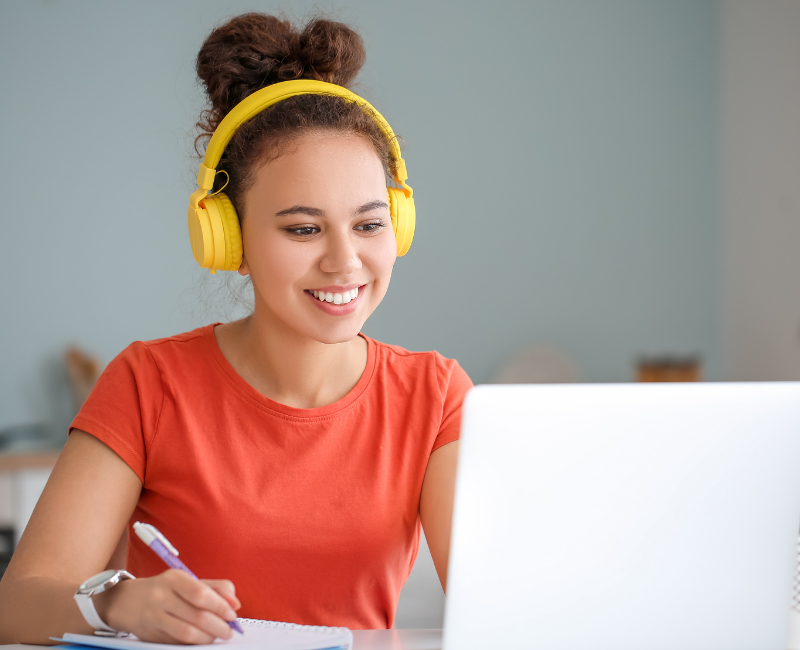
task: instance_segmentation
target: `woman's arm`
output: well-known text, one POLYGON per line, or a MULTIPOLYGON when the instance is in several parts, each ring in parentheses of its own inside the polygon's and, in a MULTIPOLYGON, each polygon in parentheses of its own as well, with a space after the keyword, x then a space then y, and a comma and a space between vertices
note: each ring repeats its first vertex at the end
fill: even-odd
POLYGON ((424 478, 420 501, 420 516, 428 544, 442 587, 446 590, 452 515, 454 498, 456 470, 459 442, 455 441, 442 446, 431 454, 424 478))
MULTIPOLYGON (((85 621, 73 598, 80 583, 121 560, 121 539, 143 488, 138 477, 119 456, 106 445, 87 433, 74 430, 63 450, 0 584, 0 643, 24 643, 49 644, 49 636, 60 636, 65 632, 92 634, 93 630, 85 621)), ((238 606, 232 587, 227 581, 196 581, 184 573, 172 570, 148 579, 125 581, 93 599, 98 613, 105 622, 114 628, 134 632, 148 640, 210 643, 216 637, 229 638, 230 630, 221 617, 230 619, 231 605, 238 606)))
POLYGON ((70 436, 28 524, 0 585, 0 643, 48 643, 49 636, 59 636, 66 631, 90 634, 94 631, 85 621, 72 597, 80 583, 103 569, 111 558, 139 497, 141 484, 135 473, 107 446, 88 434, 76 431, 70 436))

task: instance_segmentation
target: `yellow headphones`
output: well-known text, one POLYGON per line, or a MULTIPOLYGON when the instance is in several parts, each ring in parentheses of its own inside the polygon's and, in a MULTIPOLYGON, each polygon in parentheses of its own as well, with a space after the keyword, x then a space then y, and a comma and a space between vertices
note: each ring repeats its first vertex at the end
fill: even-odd
POLYGON ((399 187, 387 187, 391 218, 397 244, 397 256, 405 255, 411 245, 415 228, 415 208, 412 189, 404 183, 408 176, 395 135, 387 122, 369 103, 345 88, 334 84, 312 80, 292 80, 271 85, 253 93, 234 107, 222 121, 211 138, 197 176, 198 189, 191 194, 188 212, 188 227, 193 254, 200 266, 209 269, 213 275, 218 270, 235 271, 241 266, 242 242, 240 225, 236 210, 227 196, 220 192, 208 195, 213 186, 217 166, 228 143, 241 125, 273 104, 293 96, 305 94, 320 94, 337 96, 365 107, 390 143, 392 157, 396 162, 396 174, 393 180, 399 187))

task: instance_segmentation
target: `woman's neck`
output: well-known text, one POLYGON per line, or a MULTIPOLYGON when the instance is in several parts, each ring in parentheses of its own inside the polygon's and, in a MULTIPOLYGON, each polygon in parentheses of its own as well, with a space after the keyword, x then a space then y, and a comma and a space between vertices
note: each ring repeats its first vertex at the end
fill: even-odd
POLYGON ((237 373, 259 393, 279 403, 297 408, 314 408, 333 403, 347 395, 359 381, 367 362, 367 343, 361 336, 339 344, 321 343, 288 328, 284 323, 257 308, 254 313, 244 319, 215 327, 214 333, 221 352, 237 373))

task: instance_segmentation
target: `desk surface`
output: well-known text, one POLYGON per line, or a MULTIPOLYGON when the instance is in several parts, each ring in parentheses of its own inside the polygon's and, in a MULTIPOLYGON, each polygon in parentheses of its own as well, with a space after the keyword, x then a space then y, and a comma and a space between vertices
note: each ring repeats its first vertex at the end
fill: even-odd
MULTIPOLYGON (((394 630, 353 630, 354 641, 353 650, 440 650, 442 641, 442 630, 438 629, 426 630, 394 630)), ((9 650, 19 650, 46 647, 42 646, 19 644, 0 645, 0 647, 9 650)))
POLYGON ((354 639, 353 650, 440 650, 442 646, 442 629, 420 630, 394 630, 353 630, 354 639))

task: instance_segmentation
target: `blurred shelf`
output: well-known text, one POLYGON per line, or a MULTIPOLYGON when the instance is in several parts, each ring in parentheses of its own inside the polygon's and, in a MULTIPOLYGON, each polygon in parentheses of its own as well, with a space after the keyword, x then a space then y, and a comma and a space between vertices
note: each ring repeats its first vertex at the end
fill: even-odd
POLYGON ((11 472, 28 469, 47 468, 52 468, 55 464, 60 454, 60 450, 49 450, 45 451, 38 451, 11 453, 0 453, 0 472, 11 472))

